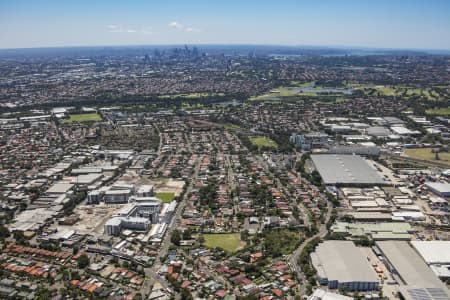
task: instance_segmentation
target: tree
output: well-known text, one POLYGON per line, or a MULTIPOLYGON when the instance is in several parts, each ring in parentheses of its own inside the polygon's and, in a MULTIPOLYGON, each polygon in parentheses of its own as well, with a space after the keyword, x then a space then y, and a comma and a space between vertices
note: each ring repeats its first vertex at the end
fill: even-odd
POLYGON ((0 227, 0 238, 2 239, 10 237, 11 233, 10 235, 9 229, 2 225, 0 227))
POLYGON ((436 150, 435 153, 435 160, 440 160, 439 154, 439 150, 436 150))
POLYGON ((180 246, 181 236, 179 231, 178 230, 174 230, 171 236, 171 242, 177 246, 180 246))
POLYGON ((192 230, 190 228, 186 228, 188 229, 184 230, 182 235, 183 239, 184 240, 188 240, 192 238, 191 233, 192 235, 192 230))
POLYGON ((24 235, 23 232, 19 231, 15 231, 13 234, 15 240, 17 244, 21 245, 25 245, 25 246, 29 245, 29 244, 24 235))
POLYGON ((89 264, 90 262, 89 258, 86 254, 82 254, 78 259, 77 261, 78 265, 79 268, 82 269, 86 268, 89 264))
POLYGON ((141 293, 136 293, 133 298, 133 300, 142 300, 143 298, 141 293))
POLYGON ((205 243, 205 239, 203 235, 200 235, 198 239, 198 243, 199 241, 200 245, 204 246, 202 245, 205 243))
POLYGON ((51 299, 52 295, 52 290, 51 292, 48 288, 41 286, 39 287, 38 288, 34 298, 37 299, 51 299))
POLYGON ((241 240, 243 241, 247 241, 249 236, 249 232, 248 230, 245 230, 241 231, 241 240))
POLYGON ((257 300, 258 298, 254 295, 246 295, 248 296, 244 296, 238 297, 238 300, 257 300))
POLYGON ((193 299, 193 298, 190 292, 186 289, 181 289, 181 299, 184 299, 189 300, 193 299))

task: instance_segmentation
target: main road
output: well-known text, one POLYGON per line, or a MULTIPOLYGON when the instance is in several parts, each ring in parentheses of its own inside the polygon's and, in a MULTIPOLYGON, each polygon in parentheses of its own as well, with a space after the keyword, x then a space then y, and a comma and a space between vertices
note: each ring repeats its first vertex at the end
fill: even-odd
MULTIPOLYGON (((289 259, 289 264, 291 268, 296 272, 298 278, 305 282, 306 278, 300 267, 298 263, 298 258, 301 253, 307 244, 316 238, 323 238, 328 234, 327 224, 331 217, 332 212, 333 208, 333 204, 328 201, 327 204, 327 212, 326 217, 324 223, 320 227, 318 233, 310 237, 304 241, 302 243, 291 255, 289 259)), ((301 284, 299 294, 301 295, 305 295, 305 284, 301 284)))
POLYGON ((180 202, 172 219, 162 240, 160 248, 158 254, 155 258, 153 266, 149 268, 144 268, 145 276, 145 280, 141 288, 141 294, 145 297, 149 295, 151 291, 152 286, 158 281, 165 289, 169 288, 169 285, 165 278, 162 277, 157 273, 162 264, 160 259, 164 258, 167 254, 171 243, 170 239, 172 232, 177 228, 181 221, 183 211, 186 206, 187 198, 189 194, 192 190, 200 168, 201 157, 199 157, 195 165, 194 169, 194 173, 189 183, 183 198, 180 202))

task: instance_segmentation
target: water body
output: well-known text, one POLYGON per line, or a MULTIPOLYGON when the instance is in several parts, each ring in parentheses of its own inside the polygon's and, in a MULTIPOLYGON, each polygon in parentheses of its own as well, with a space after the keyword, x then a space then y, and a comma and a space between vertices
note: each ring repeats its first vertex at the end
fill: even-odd
POLYGON ((217 103, 218 106, 239 106, 243 104, 243 102, 241 101, 239 101, 235 99, 231 101, 226 101, 217 103))

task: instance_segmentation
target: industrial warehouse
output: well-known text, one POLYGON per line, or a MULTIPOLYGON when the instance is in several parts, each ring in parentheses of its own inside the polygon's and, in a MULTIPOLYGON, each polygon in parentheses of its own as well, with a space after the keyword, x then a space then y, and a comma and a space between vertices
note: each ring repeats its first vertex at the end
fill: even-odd
POLYGON ((411 241, 412 245, 437 276, 443 279, 447 279, 450 278, 450 241, 411 241))
POLYGON ((383 185, 387 183, 365 159, 357 155, 346 155, 324 154, 319 154, 315 155, 310 155, 315 167, 321 176, 325 185, 356 186, 364 186, 383 185))
POLYGON ((318 245, 315 251, 311 255, 311 260, 317 272, 318 282, 323 285, 327 285, 330 289, 344 289, 352 291, 364 291, 377 290, 379 286, 378 276, 372 268, 361 251, 350 241, 340 241, 328 240, 318 245))
POLYGON ((450 299, 447 287, 439 279, 427 265, 416 251, 406 241, 378 241, 376 245, 385 259, 385 264, 400 284, 399 291, 402 296, 405 300, 446 300, 450 299))

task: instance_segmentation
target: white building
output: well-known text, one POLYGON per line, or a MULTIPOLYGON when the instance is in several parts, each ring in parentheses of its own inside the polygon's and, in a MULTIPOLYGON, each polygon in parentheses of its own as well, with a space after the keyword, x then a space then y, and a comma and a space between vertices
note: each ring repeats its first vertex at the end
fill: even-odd
POLYGON ((99 190, 94 190, 89 192, 87 197, 88 199, 88 204, 99 204, 102 199, 104 192, 103 192, 99 190))
POLYGON ((141 185, 137 191, 137 196, 140 197, 150 197, 154 196, 154 189, 153 185, 141 185))
POLYGON ((350 241, 331 241, 325 241, 319 244, 311 255, 311 260, 313 265, 317 272, 318 282, 323 285, 327 285, 331 289, 346 289, 350 291, 362 291, 377 290, 379 285, 379 280, 377 275, 361 251, 350 241))
POLYGON ((110 190, 106 191, 104 195, 104 199, 105 203, 114 204, 127 203, 132 193, 131 190, 127 189, 122 189, 124 190, 110 190))
POLYGON ((328 144, 328 134, 319 132, 315 132, 306 134, 302 135, 298 135, 294 134, 290 137, 291 142, 295 143, 296 146, 301 148, 303 150, 308 151, 314 148, 323 147, 327 146, 328 144))
POLYGON ((115 236, 119 235, 122 229, 121 226, 122 221, 120 217, 116 217, 108 220, 104 225, 104 230, 105 234, 109 235, 113 235, 115 236))
POLYGON ((450 197, 450 183, 432 182, 425 182, 425 186, 431 191, 436 194, 442 197, 450 197))
POLYGON ((346 296, 330 292, 320 289, 316 289, 312 295, 308 297, 308 300, 353 300, 353 298, 351 297, 346 296))
POLYGON ((122 230, 127 229, 137 231, 147 231, 150 226, 150 222, 147 218, 135 217, 114 217, 107 221, 104 225, 104 230, 105 234, 110 235, 114 235, 116 236, 120 234, 122 230))

